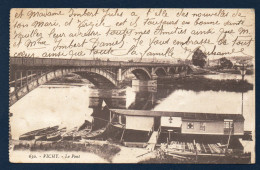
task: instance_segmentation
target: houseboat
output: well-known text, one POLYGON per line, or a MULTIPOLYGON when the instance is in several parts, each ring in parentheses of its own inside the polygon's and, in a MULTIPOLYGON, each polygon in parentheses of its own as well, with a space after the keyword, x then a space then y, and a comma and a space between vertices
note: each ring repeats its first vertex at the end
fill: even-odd
MULTIPOLYGON (((110 109, 110 122, 114 127, 123 129, 124 133, 122 133, 122 141, 124 141, 124 145, 129 145, 133 144, 129 142, 139 141, 138 137, 145 138, 142 142, 148 145, 153 144, 154 147, 157 143, 162 143, 166 141, 169 143, 172 141, 181 142, 193 142, 194 140, 201 143, 209 143, 213 144, 220 143, 227 143, 230 138, 238 137, 242 137, 244 134, 244 119, 243 115, 239 114, 224 114, 202 113, 176 112, 153 111, 137 110, 110 109), (127 140, 131 135, 132 133, 133 139, 127 140)), ((141 146, 145 146, 144 144, 140 144, 141 146)))

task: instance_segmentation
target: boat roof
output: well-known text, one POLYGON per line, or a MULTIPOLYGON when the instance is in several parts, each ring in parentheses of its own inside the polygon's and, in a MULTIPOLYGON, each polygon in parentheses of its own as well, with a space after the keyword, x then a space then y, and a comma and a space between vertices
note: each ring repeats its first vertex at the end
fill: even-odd
POLYGON ((201 120, 218 120, 231 119, 235 121, 244 121, 244 119, 243 115, 239 114, 230 114, 212 113, 203 113, 185 112, 173 112, 159 111, 141 110, 134 110, 116 109, 111 109, 109 110, 118 114, 126 115, 131 116, 138 116, 155 117, 159 117, 163 116, 168 117, 182 117, 182 119, 186 119, 201 120))

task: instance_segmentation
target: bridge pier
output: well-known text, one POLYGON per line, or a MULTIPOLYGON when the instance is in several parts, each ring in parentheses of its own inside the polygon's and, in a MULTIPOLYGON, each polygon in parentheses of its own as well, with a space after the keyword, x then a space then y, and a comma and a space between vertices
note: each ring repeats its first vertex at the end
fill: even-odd
POLYGON ((122 68, 118 68, 117 73, 117 81, 121 82, 122 80, 122 68))
POLYGON ((151 75, 151 79, 154 80, 158 78, 158 77, 155 72, 155 69, 156 68, 152 67, 151 75))

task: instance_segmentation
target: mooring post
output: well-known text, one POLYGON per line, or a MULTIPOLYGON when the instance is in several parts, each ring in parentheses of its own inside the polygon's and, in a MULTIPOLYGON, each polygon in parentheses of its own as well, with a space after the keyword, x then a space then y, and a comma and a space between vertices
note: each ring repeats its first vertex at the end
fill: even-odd
POLYGON ((16 91, 17 87, 17 72, 16 71, 14 72, 15 76, 15 90, 13 91, 16 91))
POLYGON ((32 81, 33 77, 33 70, 30 70, 30 74, 31 76, 30 77, 30 81, 32 81))
POLYGON ((198 155, 197 148, 195 139, 194 138, 193 142, 196 154, 196 161, 197 163, 198 155))
POLYGON ((125 130, 127 129, 124 127, 121 137, 120 142, 122 142, 125 130))
POLYGON ((110 115, 110 121, 109 119, 110 123, 112 121, 111 112, 112 111, 109 111, 110 115))
POLYGON ((40 71, 36 70, 36 80, 38 81, 36 81, 39 86, 39 79, 40 75, 39 77, 39 72, 40 71))
POLYGON ((22 70, 20 73, 20 86, 21 88, 23 83, 22 82, 22 77, 23 79, 22 74, 22 70))
POLYGON ((152 106, 154 104, 155 98, 154 93, 151 93, 151 100, 152 106))
POLYGON ((28 85, 28 70, 26 70, 26 82, 28 85))

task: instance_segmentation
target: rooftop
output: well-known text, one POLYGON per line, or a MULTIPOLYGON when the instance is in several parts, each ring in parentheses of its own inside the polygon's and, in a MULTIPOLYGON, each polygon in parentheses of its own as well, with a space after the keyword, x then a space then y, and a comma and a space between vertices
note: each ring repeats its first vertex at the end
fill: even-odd
POLYGON ((203 120, 218 120, 231 119, 235 121, 244 121, 244 119, 243 115, 239 114, 225 114, 207 113, 203 113, 185 112, 172 112, 158 111, 140 110, 134 110, 116 109, 110 109, 110 111, 120 114, 124 115, 133 116, 138 116, 157 117, 163 116, 168 117, 182 117, 182 119, 186 119, 203 120))

